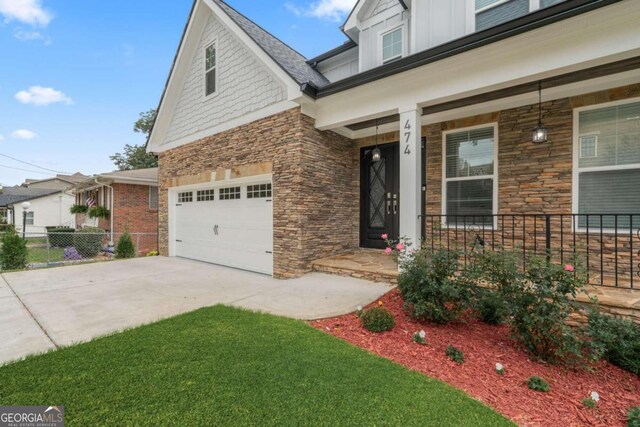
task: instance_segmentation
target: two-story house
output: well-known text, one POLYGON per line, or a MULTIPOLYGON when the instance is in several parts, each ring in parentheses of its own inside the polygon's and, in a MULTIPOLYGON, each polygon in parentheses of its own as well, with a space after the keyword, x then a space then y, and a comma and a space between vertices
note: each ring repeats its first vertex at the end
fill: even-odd
POLYGON ((157 120, 147 148, 160 156, 160 253, 190 258, 289 278, 309 272, 314 260, 364 248, 384 248, 381 235, 404 236, 416 244, 468 244, 467 238, 483 243, 553 249, 564 255, 585 244, 588 266, 602 266, 600 278, 628 285, 640 281, 634 268, 640 261, 640 242, 635 234, 640 218, 640 180, 640 0, 359 0, 342 27, 348 42, 310 61, 221 0, 196 0, 160 104, 157 120))

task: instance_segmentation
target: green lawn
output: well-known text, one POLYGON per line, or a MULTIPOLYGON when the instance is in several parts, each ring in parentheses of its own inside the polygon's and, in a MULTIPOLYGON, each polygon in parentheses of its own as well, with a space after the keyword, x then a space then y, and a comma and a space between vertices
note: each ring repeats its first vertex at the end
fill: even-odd
POLYGON ((50 248, 48 253, 46 247, 28 247, 28 259, 29 263, 42 263, 62 261, 64 260, 64 249, 60 248, 50 248))
POLYGON ((0 405, 65 405, 67 425, 392 425, 448 426, 513 426, 511 422, 454 388, 368 353, 314 329, 302 322, 220 306, 216 306, 59 351, 35 357, 0 368, 0 405))

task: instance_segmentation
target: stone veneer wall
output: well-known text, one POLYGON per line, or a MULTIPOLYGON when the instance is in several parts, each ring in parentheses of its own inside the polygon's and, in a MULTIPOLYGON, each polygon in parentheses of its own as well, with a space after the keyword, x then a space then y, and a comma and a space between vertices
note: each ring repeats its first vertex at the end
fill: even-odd
MULTIPOLYGON (((535 144, 531 142, 531 133, 538 120, 538 104, 423 126, 422 133, 427 139, 427 166, 426 170, 427 184, 426 215, 440 215, 442 210, 442 136, 444 131, 494 123, 498 123, 498 213, 506 215, 515 214, 572 214, 573 148, 573 112, 576 108, 636 97, 640 97, 640 83, 627 86, 543 103, 544 124, 549 128, 549 142, 545 144, 535 144)), ((627 286, 630 281, 630 243, 628 237, 615 242, 613 235, 605 235, 601 242, 599 236, 591 235, 588 249, 585 235, 578 233, 576 242, 583 264, 588 262, 592 275, 592 283, 614 284, 617 257, 618 281, 621 286, 627 286), (605 272, 604 277, 600 277, 599 272, 601 267, 600 250, 601 243, 605 253, 602 261, 605 272)), ((543 254, 545 245, 544 220, 540 219, 535 227, 531 219, 523 230, 521 221, 517 219, 514 233, 510 223, 501 230, 500 223, 494 233, 485 234, 485 241, 493 238, 496 244, 501 244, 504 231, 507 248, 513 236, 517 246, 526 237, 528 250, 536 250, 543 254)), ((470 244, 469 235, 456 230, 444 231, 427 223, 426 237, 437 239, 436 248, 440 243, 456 245, 470 244)), ((561 220, 554 217, 552 224, 553 248, 559 260, 561 220)), ((398 132, 379 135, 379 144, 398 141, 398 132)), ((566 237, 572 230, 571 217, 566 217, 562 222, 562 229, 566 237)), ((574 247, 572 238, 564 238, 563 250, 571 256, 574 247)), ((375 145, 375 137, 356 140, 356 147, 375 145)), ((634 240, 633 248, 640 248, 640 241, 634 240)), ((640 287, 640 276, 635 280, 635 287, 640 287)))
POLYGON ((331 256, 355 247, 354 234, 350 217, 355 209, 348 202, 353 200, 353 189, 348 183, 352 181, 353 167, 351 160, 353 142, 332 132, 320 132, 313 127, 313 120, 301 114, 300 109, 292 109, 237 128, 161 153, 159 157, 160 177, 159 217, 160 253, 168 255, 168 188, 172 186, 211 182, 213 178, 223 179, 225 170, 232 170, 232 176, 244 176, 272 171, 274 194, 274 276, 278 278, 296 277, 311 270, 311 262, 318 258, 331 256))

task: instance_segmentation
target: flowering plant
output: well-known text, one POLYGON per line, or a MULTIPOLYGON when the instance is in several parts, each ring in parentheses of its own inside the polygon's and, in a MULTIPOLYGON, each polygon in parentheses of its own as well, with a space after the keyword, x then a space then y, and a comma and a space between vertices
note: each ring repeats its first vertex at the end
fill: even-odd
POLYGON ((495 368, 497 373, 500 375, 504 375, 505 372, 504 367, 501 363, 496 363, 496 364, 495 368))
POLYGON ((412 244, 409 238, 405 237, 401 237, 397 240, 391 239, 389 238, 388 234, 382 234, 381 237, 385 242, 387 246, 385 250, 385 254, 392 256, 397 263, 399 258, 399 257, 405 254, 412 244))
POLYGON ((413 334, 413 338, 414 342, 415 342, 422 345, 426 345, 426 332, 423 330, 419 330, 421 331, 416 332, 413 334))

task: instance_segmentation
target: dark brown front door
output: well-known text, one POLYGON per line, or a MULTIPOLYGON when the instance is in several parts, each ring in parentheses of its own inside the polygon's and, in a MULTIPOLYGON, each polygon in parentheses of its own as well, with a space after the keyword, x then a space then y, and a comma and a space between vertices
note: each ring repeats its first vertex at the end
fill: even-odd
POLYGON ((399 144, 395 143, 378 147, 381 151, 381 159, 375 163, 372 158, 373 147, 369 147, 362 150, 361 173, 361 247, 384 249, 386 245, 381 235, 386 234, 392 239, 398 239, 399 226, 399 144))

